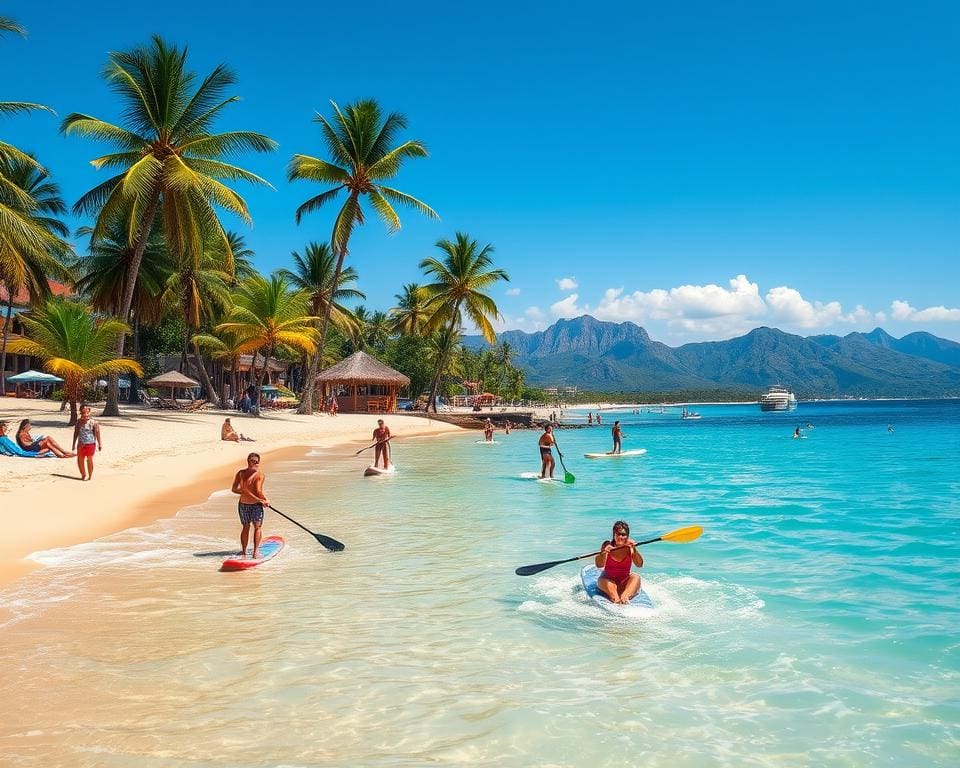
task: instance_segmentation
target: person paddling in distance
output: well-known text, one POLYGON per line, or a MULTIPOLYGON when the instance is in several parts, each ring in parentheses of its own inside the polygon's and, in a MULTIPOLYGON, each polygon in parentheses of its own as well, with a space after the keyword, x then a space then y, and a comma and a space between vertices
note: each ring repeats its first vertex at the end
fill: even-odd
POLYGON ((622 450, 622 430, 620 426, 620 421, 616 420, 613 425, 611 430, 613 442, 613 448, 610 454, 620 454, 622 450))
POLYGON ((544 431, 539 440, 539 448, 542 462, 541 469, 540 478, 545 479, 549 476, 550 480, 554 478, 555 461, 552 452, 552 446, 556 444, 553 435, 553 427, 550 423, 544 424, 544 431))
POLYGON ((384 421, 380 418, 377 422, 378 426, 373 432, 373 438, 376 443, 375 448, 375 458, 373 466, 377 467, 382 455, 382 465, 384 469, 388 469, 390 464, 390 449, 389 442, 391 435, 389 428, 385 426, 384 421))
POLYGON ((262 534, 261 530, 264 514, 264 508, 270 506, 269 500, 264 496, 263 487, 265 477, 260 471, 260 454, 251 452, 247 458, 247 468, 236 472, 231 491, 239 495, 238 512, 242 528, 240 536, 241 550, 240 556, 245 558, 251 524, 254 528, 254 536, 252 558, 257 560, 262 534))
POLYGON ((493 442, 494 426, 492 420, 489 418, 487 418, 484 425, 484 437, 486 442, 493 442))
POLYGON ((72 450, 77 450, 77 461, 82 480, 92 479, 93 469, 93 458, 96 450, 102 450, 102 443, 99 424, 91 418, 91 409, 89 405, 83 404, 80 409, 80 417, 75 427, 72 442, 72 450))
POLYGON ((643 567, 643 558, 637 548, 636 542, 629 538, 629 525, 623 521, 616 521, 612 528, 613 541, 604 541, 600 552, 595 559, 596 568, 603 570, 597 581, 597 586, 613 603, 626 604, 641 590, 641 579, 639 574, 631 572, 631 566, 643 567))

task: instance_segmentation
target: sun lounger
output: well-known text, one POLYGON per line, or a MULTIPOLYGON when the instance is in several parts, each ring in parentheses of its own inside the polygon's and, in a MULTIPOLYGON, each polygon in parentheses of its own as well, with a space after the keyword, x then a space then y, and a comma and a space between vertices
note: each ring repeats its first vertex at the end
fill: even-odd
POLYGON ((43 458, 55 456, 51 451, 38 452, 32 451, 25 451, 18 446, 13 440, 6 436, 0 436, 0 454, 13 457, 43 458))

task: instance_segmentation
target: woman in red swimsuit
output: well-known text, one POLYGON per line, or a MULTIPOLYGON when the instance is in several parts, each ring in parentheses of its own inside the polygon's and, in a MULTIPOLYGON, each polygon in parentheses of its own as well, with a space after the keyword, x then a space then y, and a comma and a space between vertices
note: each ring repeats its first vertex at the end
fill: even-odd
POLYGON ((618 521, 613 524, 613 541, 604 541, 600 552, 594 560, 598 569, 602 569, 602 573, 598 579, 598 587, 613 603, 626 604, 640 591, 641 579, 639 574, 631 572, 631 566, 643 567, 643 559, 636 547, 636 542, 629 538, 629 525, 623 521, 618 521))

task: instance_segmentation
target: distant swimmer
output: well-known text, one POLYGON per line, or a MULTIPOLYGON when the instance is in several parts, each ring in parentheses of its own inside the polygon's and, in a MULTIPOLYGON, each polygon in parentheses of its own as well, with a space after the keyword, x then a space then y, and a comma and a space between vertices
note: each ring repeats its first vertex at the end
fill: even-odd
POLYGON ((893 433, 894 431, 892 424, 888 424, 887 428, 887 432, 889 433, 893 433))
POLYGON ((806 429, 812 429, 815 427, 811 424, 813 423, 808 422, 806 426, 806 429))
POLYGON ((553 479, 555 463, 552 452, 552 447, 555 443, 552 425, 548 423, 544 427, 544 432, 539 439, 539 447, 542 463, 540 477, 542 480, 548 477, 553 479))
POLYGON ((795 431, 792 438, 797 439, 801 437, 801 430, 799 426, 795 429, 795 431))
POLYGON ((620 421, 616 420, 613 425, 611 432, 612 432, 613 445, 612 454, 620 454, 622 450, 622 431, 620 425, 620 421))
POLYGON ((629 538, 629 525, 623 521, 615 521, 612 532, 613 541, 604 541, 600 552, 595 559, 595 566, 603 571, 598 579, 597 586, 613 603, 626 604, 638 593, 641 587, 641 579, 639 574, 631 573, 631 566, 643 567, 643 559, 637 548, 636 542, 629 538))
POLYGON ((588 412, 588 416, 587 421, 588 421, 588 425, 592 425, 593 423, 593 416, 592 412, 588 412))
POLYGON ((486 442, 493 442, 494 426, 492 420, 488 417, 485 422, 484 429, 484 437, 486 442))

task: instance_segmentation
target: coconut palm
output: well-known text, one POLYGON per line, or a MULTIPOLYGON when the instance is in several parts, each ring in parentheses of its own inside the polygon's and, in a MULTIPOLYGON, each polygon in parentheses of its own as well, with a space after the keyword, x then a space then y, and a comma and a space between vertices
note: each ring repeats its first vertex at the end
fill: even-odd
MULTIPOLYGON (((400 230, 401 223, 393 204, 406 206, 434 219, 439 218, 433 209, 414 197, 381 183, 396 176, 405 160, 427 156, 427 151, 421 142, 413 140, 392 147, 397 133, 407 126, 405 116, 396 112, 384 117, 378 104, 372 100, 363 100, 347 106, 343 111, 331 100, 334 113, 331 122, 318 113, 314 120, 320 124, 325 144, 333 162, 299 154, 293 156, 288 167, 288 179, 314 181, 332 187, 300 204, 296 212, 296 221, 335 199, 343 192, 346 198, 335 219, 330 244, 337 258, 332 285, 337 286, 353 229, 366 221, 360 198, 366 199, 391 233, 400 230)), ((331 301, 324 312, 319 345, 324 346, 330 318, 331 301)), ((313 397, 303 397, 299 412, 311 414, 313 397)))
MULTIPOLYGON (((342 269, 334 289, 335 258, 330 246, 325 243, 310 242, 304 247, 302 255, 296 251, 292 252, 295 270, 279 270, 293 287, 308 292, 310 296, 310 314, 319 317, 326 316, 328 303, 332 300, 330 318, 335 328, 348 337, 354 333, 356 324, 352 313, 341 302, 351 299, 366 299, 365 295, 351 286, 359 278, 353 266, 342 269)), ((308 399, 308 395, 315 380, 321 363, 320 355, 312 355, 310 359, 303 399, 308 399)))
POLYGON ((365 337, 367 345, 379 355, 382 355, 389 339, 392 333, 392 326, 388 314, 378 310, 373 313, 367 322, 365 337))
POLYGON ((26 292, 32 303, 45 299, 49 294, 48 278, 68 279, 70 274, 64 262, 72 257, 70 246, 63 240, 70 232, 57 216, 67 213, 57 185, 49 180, 47 173, 34 164, 7 157, 0 159, 0 173, 29 198, 29 204, 22 208, 19 196, 11 197, 7 186, 0 186, 0 204, 6 202, 33 227, 43 230, 47 235, 45 247, 35 248, 18 236, 0 226, 0 284, 7 292, 6 314, 0 346, 0 393, 5 392, 6 347, 10 328, 14 296, 21 292, 26 292))
POLYGON ((126 325, 114 318, 96 319, 84 304, 60 299, 52 299, 21 319, 28 337, 10 342, 10 351, 39 358, 45 370, 63 378, 65 395, 70 404, 70 426, 77 422, 77 404, 81 400, 84 386, 92 381, 104 376, 128 372, 142 375, 142 370, 136 360, 112 357, 117 336, 129 331, 126 325))
MULTIPOLYGON (((244 340, 239 334, 224 331, 220 331, 215 334, 201 333, 193 335, 190 340, 196 349, 207 351, 211 359, 224 365, 229 365, 230 371, 230 391, 235 398, 239 391, 239 365, 244 346, 244 340)), ((220 400, 226 400, 226 393, 220 392, 220 400)))
POLYGON ((216 326, 216 331, 234 333, 241 339, 240 349, 242 354, 253 353, 255 362, 258 354, 263 355, 264 363, 257 379, 256 413, 259 414, 260 393, 270 358, 280 346, 310 354, 316 350, 318 337, 314 324, 318 318, 309 314, 309 296, 306 291, 292 290, 284 275, 274 274, 268 279, 258 276, 251 277, 240 284, 234 295, 234 305, 226 321, 216 326))
POLYGON ((426 308, 427 297, 426 293, 418 283, 408 283, 403 286, 402 293, 394 295, 398 302, 398 306, 390 309, 389 313, 393 320, 391 329, 393 333, 404 335, 414 335, 419 334, 428 314, 426 308))
POLYGON ((495 351, 496 358, 500 368, 500 374, 498 384, 498 394, 503 387, 504 382, 509 373, 512 369, 514 359, 516 354, 514 349, 509 342, 502 341, 497 347, 495 351))
MULTIPOLYGON (((197 85, 195 74, 186 68, 187 48, 179 49, 154 36, 150 45, 111 54, 105 73, 109 86, 122 101, 124 121, 122 127, 78 112, 66 116, 61 131, 111 143, 119 150, 91 161, 96 168, 120 169, 117 173, 82 196, 74 206, 75 213, 96 215, 93 239, 104 237, 118 220, 124 222, 132 252, 119 318, 129 319, 138 274, 150 233, 159 215, 167 247, 174 253, 200 252, 212 241, 222 242, 226 272, 233 272, 231 245, 217 215, 217 207, 233 213, 250 223, 246 202, 221 179, 271 186, 260 177, 222 159, 240 150, 273 151, 277 144, 262 134, 246 131, 210 133, 215 120, 237 97, 224 95, 237 79, 229 69, 220 64, 197 85)), ((116 388, 112 381, 105 414, 117 415, 116 388)), ((124 337, 119 337, 117 354, 123 353, 124 337)))
POLYGON ((434 401, 434 411, 436 408, 434 400, 439 389, 439 381, 449 375, 462 376, 463 372, 461 357, 458 353, 461 349, 462 334, 459 328, 447 326, 432 333, 427 340, 426 354, 427 362, 438 372, 435 376, 428 405, 434 401))
MULTIPOLYGON (((453 241, 442 239, 435 244, 444 253, 441 259, 430 257, 421 261, 420 266, 434 282, 424 286, 428 296, 428 309, 431 313, 424 327, 428 333, 444 326, 451 330, 462 327, 464 315, 479 329, 488 343, 494 343, 496 335, 490 320, 500 318, 496 302, 484 291, 501 280, 510 280, 505 270, 492 268, 493 247, 489 244, 482 247, 465 233, 457 232, 453 241)), ((436 395, 443 372, 441 363, 432 382, 427 408, 436 411, 436 395)))
MULTIPOLYGON (((232 254, 233 270, 230 281, 231 287, 235 287, 244 280, 258 274, 253 264, 255 252, 246 245, 245 238, 239 233, 229 230, 226 234, 228 249, 232 254)), ((222 254, 221 259, 226 262, 226 257, 222 254)))

